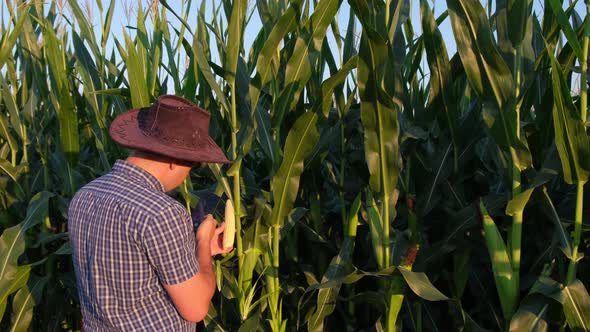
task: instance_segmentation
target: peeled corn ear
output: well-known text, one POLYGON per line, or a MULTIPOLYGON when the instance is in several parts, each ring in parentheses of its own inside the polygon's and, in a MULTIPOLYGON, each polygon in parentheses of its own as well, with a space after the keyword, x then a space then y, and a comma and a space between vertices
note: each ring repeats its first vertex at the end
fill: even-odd
POLYGON ((223 247, 227 249, 228 248, 232 248, 234 244, 235 234, 235 213, 234 208, 232 202, 228 199, 226 203, 225 210, 225 227, 223 239, 223 247))

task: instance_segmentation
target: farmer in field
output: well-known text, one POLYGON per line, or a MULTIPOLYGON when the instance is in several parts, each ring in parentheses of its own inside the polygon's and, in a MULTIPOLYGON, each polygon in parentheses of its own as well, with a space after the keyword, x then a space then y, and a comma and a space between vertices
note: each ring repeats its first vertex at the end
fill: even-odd
POLYGON ((211 256, 228 252, 232 249, 223 249, 222 240, 224 224, 218 227, 215 219, 209 214, 195 232, 186 208, 165 193, 177 188, 187 176, 193 165, 200 163, 229 163, 223 152, 208 135, 210 114, 183 98, 172 96, 160 96, 151 107, 128 111, 116 118, 110 128, 110 135, 118 144, 133 149, 134 153, 124 161, 119 159, 109 173, 91 182, 78 191, 69 206, 68 226, 85 331, 195 331, 196 323, 204 318, 215 290, 215 277, 211 262, 211 256))

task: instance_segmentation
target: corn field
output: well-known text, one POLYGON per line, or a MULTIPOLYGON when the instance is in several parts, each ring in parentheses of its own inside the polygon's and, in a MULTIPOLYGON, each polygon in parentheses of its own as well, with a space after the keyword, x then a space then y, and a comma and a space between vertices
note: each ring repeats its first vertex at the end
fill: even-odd
POLYGON ((82 323, 67 232, 68 202, 82 185, 108 172, 115 160, 125 158, 129 152, 109 139, 108 128, 114 117, 129 109, 147 106, 160 94, 175 94, 194 101, 212 113, 210 133, 233 162, 230 166, 208 165, 195 169, 173 196, 191 210, 203 192, 212 192, 235 206, 236 234, 234 252, 214 261, 218 289, 201 329, 218 331, 590 331, 590 254, 589 199, 584 190, 590 171, 590 146, 587 133, 587 93, 590 26, 589 5, 555 0, 498 0, 494 1, 446 0, 446 10, 436 17, 430 0, 347 0, 349 18, 340 20, 341 0, 223 0, 173 5, 163 0, 142 6, 140 1, 127 29, 113 34, 116 1, 96 1, 98 24, 91 22, 83 5, 71 1, 5 1, 1 28, 0 57, 0 331, 79 331, 82 323), (262 24, 251 45, 244 45, 244 31, 255 15, 262 24), (413 6, 419 6, 419 22, 409 14, 413 6), (450 23, 452 34, 442 34, 439 26, 450 23), (448 41, 456 43, 456 53, 448 54, 448 41))

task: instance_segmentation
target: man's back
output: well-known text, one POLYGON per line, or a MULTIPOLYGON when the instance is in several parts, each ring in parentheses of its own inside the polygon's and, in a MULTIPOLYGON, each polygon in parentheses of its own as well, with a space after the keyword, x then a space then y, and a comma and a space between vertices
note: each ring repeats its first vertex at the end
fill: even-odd
POLYGON ((165 194, 162 184, 148 172, 125 161, 117 161, 111 172, 87 185, 78 192, 70 204, 68 228, 72 246, 85 330, 90 331, 114 330, 129 331, 194 331, 196 325, 185 320, 180 316, 162 285, 176 284, 191 278, 198 270, 195 248, 195 240, 192 223, 185 209, 177 202, 165 194))

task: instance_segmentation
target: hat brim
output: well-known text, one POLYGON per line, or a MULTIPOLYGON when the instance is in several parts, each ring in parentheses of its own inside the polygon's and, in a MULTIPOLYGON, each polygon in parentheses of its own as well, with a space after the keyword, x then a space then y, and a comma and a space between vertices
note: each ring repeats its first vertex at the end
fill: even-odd
POLYGON ((164 144, 154 137, 148 136, 139 128, 138 121, 138 114, 141 109, 132 109, 116 117, 109 128, 109 133, 112 139, 118 144, 130 148, 150 152, 184 161, 199 163, 222 163, 226 164, 231 163, 227 158, 219 146, 215 143, 211 137, 206 136, 199 146, 195 148, 188 148, 164 144))

